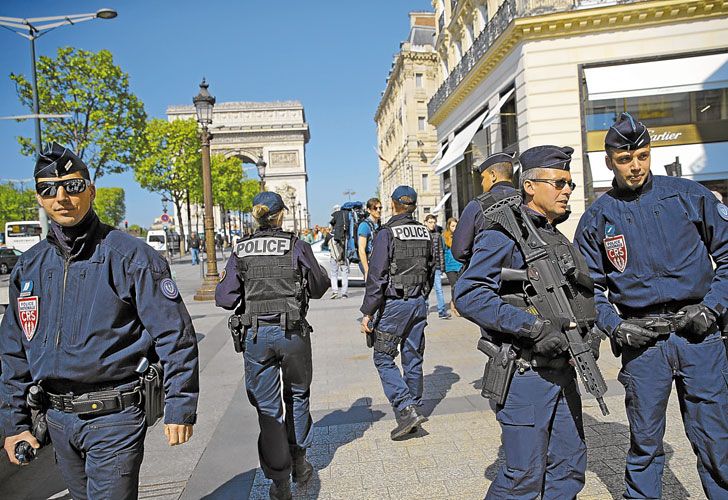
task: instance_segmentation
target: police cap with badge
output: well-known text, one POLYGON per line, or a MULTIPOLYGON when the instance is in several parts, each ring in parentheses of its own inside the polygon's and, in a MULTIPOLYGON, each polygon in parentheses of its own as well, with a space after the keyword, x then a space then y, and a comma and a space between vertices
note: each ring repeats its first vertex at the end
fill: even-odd
POLYGON ((535 168, 543 168, 558 169, 570 171, 570 163, 574 149, 570 147, 561 147, 553 145, 543 145, 527 149, 520 156, 519 161, 521 165, 522 171, 524 171, 535 168))
POLYGON ((417 199, 417 194, 415 190, 411 187, 406 185, 400 185, 393 192, 391 197, 394 201, 403 205, 416 205, 417 199))
POLYGON ((473 171, 479 174, 483 172, 487 169, 496 164, 503 163, 508 163, 514 166, 518 163, 518 159, 516 157, 516 153, 511 154, 503 152, 499 152, 490 155, 480 164, 473 168, 473 171))
POLYGON ((625 112, 620 114, 619 118, 615 123, 608 131, 605 137, 605 150, 613 149, 631 151, 642 148, 650 144, 650 137, 649 132, 642 122, 637 121, 628 113, 625 112))
POLYGON ((53 141, 39 156, 35 164, 34 179, 47 178, 60 178, 77 172, 81 174, 82 179, 73 178, 60 181, 42 181, 36 183, 36 192, 41 196, 55 196, 60 185, 70 194, 78 194, 84 191, 90 183, 90 174, 87 166, 78 156, 69 149, 53 141))

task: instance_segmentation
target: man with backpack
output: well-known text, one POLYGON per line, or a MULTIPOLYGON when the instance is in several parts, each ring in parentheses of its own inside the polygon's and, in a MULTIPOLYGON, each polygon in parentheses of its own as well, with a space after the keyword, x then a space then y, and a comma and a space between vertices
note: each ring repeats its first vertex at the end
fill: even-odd
POLYGON ((366 206, 369 216, 358 224, 357 233, 357 248, 360 261, 359 266, 366 280, 369 266, 368 259, 372 249, 372 243, 375 232, 379 229, 382 207, 381 201, 377 198, 371 198, 367 201, 366 206))

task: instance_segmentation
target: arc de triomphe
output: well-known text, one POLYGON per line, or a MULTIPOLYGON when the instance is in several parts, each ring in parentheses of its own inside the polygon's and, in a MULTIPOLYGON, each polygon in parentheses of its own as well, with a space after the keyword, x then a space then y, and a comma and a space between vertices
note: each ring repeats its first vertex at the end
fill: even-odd
MULTIPOLYGON (((265 178, 266 190, 279 192, 290 209, 284 221, 284 229, 292 230, 294 226, 294 214, 299 228, 308 226, 308 204, 305 147, 310 138, 309 128, 305 118, 303 105, 297 101, 279 102, 228 102, 216 104, 213 111, 213 119, 210 129, 212 134, 211 153, 240 157, 245 165, 247 177, 257 179, 257 172, 254 165, 261 156, 267 164, 265 178), (300 211, 290 203, 300 204, 300 211)), ((167 107, 168 120, 196 118, 194 105, 167 107)), ((215 210, 215 229, 221 228, 219 210, 215 210)), ((180 218, 183 222, 187 219, 184 207, 180 218)), ((194 207, 191 212, 195 214, 194 207)))

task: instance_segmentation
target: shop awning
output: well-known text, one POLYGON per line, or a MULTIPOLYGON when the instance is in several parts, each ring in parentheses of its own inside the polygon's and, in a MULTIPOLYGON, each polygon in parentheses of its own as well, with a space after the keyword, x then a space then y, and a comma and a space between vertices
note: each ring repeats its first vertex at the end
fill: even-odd
POLYGON ((499 117, 500 109, 506 101, 513 93, 515 89, 512 89, 501 97, 498 103, 493 109, 483 113, 479 116, 471 123, 457 134, 452 141, 450 141, 448 149, 444 152, 443 156, 435 170, 436 175, 442 174, 463 160, 465 151, 475 135, 481 127, 487 127, 499 117))
POLYGON ((451 197, 451 193, 446 193, 441 199, 431 212, 432 214, 436 214, 440 212, 449 198, 451 197))
POLYGON ((588 97, 590 101, 615 98, 643 96, 716 89, 728 87, 728 53, 727 53, 618 65, 588 68, 584 70, 587 85, 588 97))
MULTIPOLYGON (((696 181, 722 180, 728 178, 728 142, 715 143, 695 144, 656 147, 651 148, 651 173, 658 175, 666 175, 664 165, 673 163, 677 156, 681 165, 682 177, 696 181)), ((607 188, 611 187, 613 176, 612 172, 605 165, 605 151, 588 152, 592 179, 594 188, 607 188)))

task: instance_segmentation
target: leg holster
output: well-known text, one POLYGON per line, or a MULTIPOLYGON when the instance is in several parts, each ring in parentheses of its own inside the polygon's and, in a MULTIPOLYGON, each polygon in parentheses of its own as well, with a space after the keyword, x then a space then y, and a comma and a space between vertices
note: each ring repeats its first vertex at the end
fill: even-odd
POLYGON ((402 337, 375 329, 376 339, 373 347, 375 352, 380 352, 388 355, 395 359, 398 354, 398 347, 402 337))

